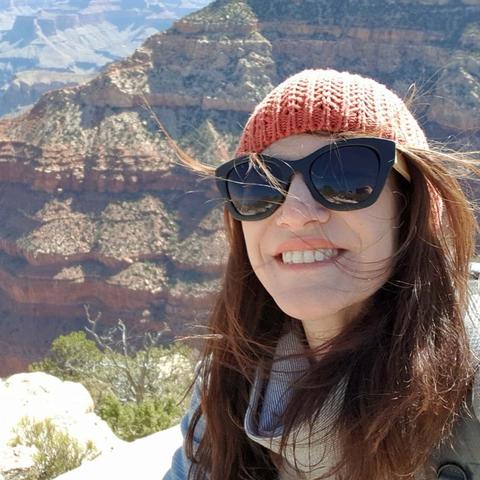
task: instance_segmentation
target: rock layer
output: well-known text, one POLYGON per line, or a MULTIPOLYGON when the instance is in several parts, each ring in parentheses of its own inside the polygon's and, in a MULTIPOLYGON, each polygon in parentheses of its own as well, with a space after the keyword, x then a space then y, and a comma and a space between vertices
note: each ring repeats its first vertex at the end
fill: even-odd
POLYGON ((206 4, 208 0, 174 0, 167 2, 138 0, 101 2, 93 0, 25 0, 0 3, 0 115, 12 115, 33 104, 44 91, 60 87, 70 83, 82 83, 86 76, 91 74, 110 62, 128 55, 151 34, 169 27, 174 20, 206 4))

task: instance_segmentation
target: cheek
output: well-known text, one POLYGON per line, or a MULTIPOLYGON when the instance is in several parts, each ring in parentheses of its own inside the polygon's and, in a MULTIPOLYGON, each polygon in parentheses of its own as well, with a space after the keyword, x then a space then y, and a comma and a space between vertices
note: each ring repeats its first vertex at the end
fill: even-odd
POLYGON ((257 268, 260 263, 261 259, 261 244, 262 232, 263 230, 261 225, 262 221, 257 221, 255 222, 242 222, 242 229, 244 237, 247 253, 251 264, 253 269, 257 268))
POLYGON ((381 195, 376 203, 367 209, 359 211, 358 214, 351 215, 348 220, 352 231, 356 232, 359 249, 366 256, 379 260, 389 257, 394 253, 397 247, 398 229, 400 221, 397 196, 389 187, 381 195))
POLYGON ((378 222, 374 223, 374 229, 376 225, 375 235, 378 240, 379 256, 390 257, 390 262, 398 247, 399 215, 399 211, 397 207, 397 203, 396 196, 390 191, 389 191, 382 209, 377 212, 378 222))

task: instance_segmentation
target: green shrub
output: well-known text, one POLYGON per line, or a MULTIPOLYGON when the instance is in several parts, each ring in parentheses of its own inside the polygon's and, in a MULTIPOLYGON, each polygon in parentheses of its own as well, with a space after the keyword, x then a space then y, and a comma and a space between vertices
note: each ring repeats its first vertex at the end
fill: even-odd
POLYGON ((85 373, 94 370, 102 358, 102 353, 97 346, 95 342, 87 338, 85 332, 81 331, 77 331, 66 335, 61 335, 53 341, 46 358, 38 362, 32 363, 29 367, 29 371, 39 371, 46 372, 65 380, 77 381, 85 376, 85 373))
POLYGON ((83 460, 90 460, 96 457, 99 453, 91 440, 85 446, 81 446, 77 440, 70 436, 65 432, 57 428, 50 418, 40 421, 36 421, 24 416, 19 422, 15 430, 15 438, 11 441, 10 446, 22 445, 28 447, 35 447, 36 452, 33 457, 34 464, 30 470, 26 473, 25 480, 49 480, 80 466, 83 460))
POLYGON ((134 402, 122 403, 118 398, 113 395, 105 395, 97 407, 98 414, 108 423, 116 435, 127 441, 131 441, 159 431, 168 428, 178 422, 184 410, 173 398, 149 398, 138 404, 134 402))
POLYGON ((100 350, 94 341, 87 339, 85 332, 74 332, 65 336, 61 336, 54 340, 46 358, 31 365, 29 371, 42 371, 56 376, 62 379, 80 382, 87 388, 94 401, 96 413, 109 424, 115 434, 126 440, 133 440, 169 427, 178 422, 187 405, 187 400, 182 400, 187 389, 193 378, 193 353, 186 345, 152 346, 135 351, 133 349, 127 354, 119 353, 110 348, 100 350))

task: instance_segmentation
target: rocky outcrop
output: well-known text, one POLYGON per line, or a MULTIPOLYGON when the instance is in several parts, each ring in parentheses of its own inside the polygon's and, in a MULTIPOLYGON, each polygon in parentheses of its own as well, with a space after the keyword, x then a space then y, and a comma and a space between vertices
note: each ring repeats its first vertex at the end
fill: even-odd
MULTIPOLYGON (((427 112, 427 120, 438 123, 444 130, 464 133, 469 132, 477 135, 480 130, 480 118, 478 114, 480 103, 480 56, 467 56, 459 55, 451 59, 439 77, 438 83, 435 88, 435 100, 431 104, 427 112)), ((480 53, 480 44, 477 49, 480 53)))
POLYGON ((33 70, 20 72, 11 80, 8 86, 0 95, 0 116, 13 116, 20 113, 33 105, 40 97, 45 92, 63 87, 67 87, 84 83, 92 79, 96 74, 81 73, 77 74, 64 72, 42 71, 33 70))
POLYGON ((73 0, 69 1, 51 0, 25 0, 21 2, 0 2, 0 116, 18 114, 23 107, 30 106, 46 91, 73 83, 82 83, 86 77, 110 62, 128 55, 151 34, 169 27, 174 20, 206 4, 208 0, 195 0, 187 2, 180 0, 167 2, 153 1, 117 1, 73 0))
POLYGON ((120 317, 130 324, 142 321, 143 327, 153 330, 164 329, 167 317, 170 333, 184 334, 186 325, 201 322, 210 308, 213 296, 218 288, 218 276, 224 261, 224 239, 220 228, 221 216, 218 211, 209 211, 211 207, 203 194, 186 194, 177 190, 154 190, 143 192, 113 194, 92 191, 53 193, 34 191, 18 184, 3 186, 0 234, 0 287, 8 302, 4 301, 1 324, 4 334, 10 339, 2 348, 3 361, 0 366, 1 374, 22 370, 41 353, 45 352, 53 338, 64 331, 80 328, 85 322, 85 304, 102 313, 103 324, 114 324, 120 317), (153 313, 146 324, 142 316, 145 308, 153 313))
POLYGON ((111 478, 118 480, 129 480, 138 477, 140 470, 142 480, 155 480, 162 479, 164 475, 170 468, 173 455, 176 449, 182 446, 183 440, 179 425, 137 440, 119 448, 110 453, 106 453, 91 461, 85 462, 78 468, 59 476, 56 480, 75 480, 111 478))
POLYGON ((13 446, 11 442, 15 437, 19 427, 20 420, 25 417, 33 421, 41 421, 49 418, 57 428, 66 432, 82 446, 92 441, 98 453, 109 453, 121 448, 127 443, 115 436, 106 423, 93 412, 94 406, 91 396, 81 384, 61 380, 45 373, 38 373, 20 374, 14 375, 0 382, 0 401, 2 405, 2 418, 0 430, 0 474, 7 478, 24 478, 23 476, 34 463, 35 448, 22 445, 13 446))
POLYGON ((416 84, 417 95, 413 108, 431 138, 441 141, 453 137, 450 147, 480 148, 478 111, 480 107, 479 35, 480 5, 472 1, 437 0, 368 1, 352 10, 347 0, 332 2, 328 0, 219 0, 179 21, 166 32, 153 35, 132 56, 108 66, 98 77, 83 85, 46 93, 32 109, 19 117, 0 122, 0 186, 3 193, 0 228, 0 292, 5 299, 2 329, 9 332, 10 340, 2 351, 5 365, 17 365, 22 354, 30 360, 44 353, 46 340, 65 330, 80 328, 84 322, 83 305, 102 312, 106 323, 120 317, 135 324, 147 308, 151 313, 151 328, 160 328, 166 322, 175 334, 182 334, 205 319, 217 290, 225 254, 220 203, 211 177, 201 178, 181 167, 178 154, 192 155, 211 167, 232 155, 240 130, 253 106, 276 84, 290 74, 306 67, 329 67, 357 72, 383 81, 404 98, 416 84), (48 328, 39 341, 25 336, 23 326, 38 325, 48 328))

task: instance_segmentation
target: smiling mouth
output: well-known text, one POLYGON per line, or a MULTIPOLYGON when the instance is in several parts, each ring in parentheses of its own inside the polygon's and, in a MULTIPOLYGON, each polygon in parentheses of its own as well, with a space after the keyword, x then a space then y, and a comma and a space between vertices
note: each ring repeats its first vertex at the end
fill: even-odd
POLYGON ((290 265, 293 264, 308 264, 326 262, 330 261, 340 256, 345 250, 339 249, 313 249, 311 250, 295 250, 283 252, 276 257, 282 264, 290 265))

